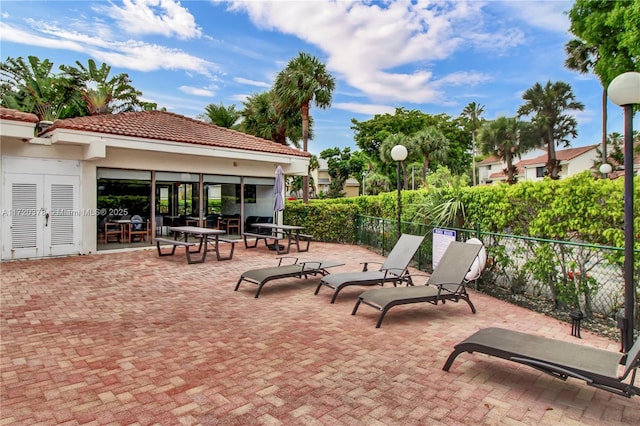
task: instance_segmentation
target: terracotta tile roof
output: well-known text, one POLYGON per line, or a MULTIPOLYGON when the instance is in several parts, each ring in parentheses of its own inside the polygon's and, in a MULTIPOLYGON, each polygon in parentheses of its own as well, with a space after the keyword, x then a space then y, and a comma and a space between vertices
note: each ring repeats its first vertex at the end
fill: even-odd
MULTIPOLYGON (((570 148, 556 151, 556 159, 560 161, 569 161, 577 157, 594 149, 600 145, 590 145, 582 147, 570 148)), ((546 164, 547 160, 547 155, 546 153, 537 157, 530 159, 520 161, 516 165, 518 168, 534 164, 546 164)))
POLYGON ((502 163, 502 160, 495 156, 492 155, 477 163, 477 165, 483 165, 497 163, 502 163))
POLYGON ((270 141, 243 133, 214 125, 173 113, 161 111, 145 111, 143 112, 129 112, 117 114, 80 117, 58 120, 43 134, 51 133, 57 129, 73 130, 142 138, 236 149, 306 157, 311 155, 302 151, 270 141))
POLYGON ((13 109, 3 108, 0 107, 0 119, 4 119, 8 120, 28 122, 32 123, 36 123, 39 121, 37 116, 35 114, 18 111, 13 109))
POLYGON ((564 150, 557 151, 556 156, 557 160, 564 161, 568 161, 590 151, 598 147, 600 145, 596 144, 597 145, 590 145, 582 147, 564 149, 564 150))

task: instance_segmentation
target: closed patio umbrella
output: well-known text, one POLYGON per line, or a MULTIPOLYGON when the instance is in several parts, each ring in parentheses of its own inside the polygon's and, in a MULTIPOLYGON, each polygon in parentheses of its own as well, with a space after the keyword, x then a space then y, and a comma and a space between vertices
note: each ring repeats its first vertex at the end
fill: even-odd
POLYGON ((275 222, 277 223, 278 216, 278 212, 283 211, 284 209, 284 201, 283 197, 284 183, 284 174, 282 168, 278 165, 275 172, 275 182, 274 189, 275 203, 274 201, 275 222))
MULTIPOLYGON (((284 209, 284 201, 283 197, 284 183, 284 174, 282 168, 278 165, 275 172, 274 196, 275 196, 274 206, 275 218, 274 223, 278 224, 278 212, 283 211, 284 209)), ((275 250, 276 248, 275 244, 274 244, 268 248, 275 250)), ((281 249, 284 249, 284 246, 281 246, 281 249)))

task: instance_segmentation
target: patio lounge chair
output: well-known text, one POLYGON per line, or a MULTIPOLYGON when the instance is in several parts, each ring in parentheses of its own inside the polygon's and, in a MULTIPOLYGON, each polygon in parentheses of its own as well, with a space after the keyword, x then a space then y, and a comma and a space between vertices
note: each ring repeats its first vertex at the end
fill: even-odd
POLYGON ((319 274, 324 276, 328 274, 328 268, 344 265, 342 263, 327 261, 310 261, 298 262, 298 258, 290 258, 295 260, 292 264, 282 264, 283 260, 289 257, 281 257, 277 266, 273 267, 261 268, 247 271, 242 274, 235 287, 234 291, 238 290, 242 282, 245 281, 258 285, 258 288, 254 298, 258 298, 262 289, 266 283, 273 280, 294 277, 307 279, 309 275, 315 276, 319 274))
POLYGON ((572 377, 584 381, 589 385, 626 397, 630 397, 640 394, 640 388, 634 385, 636 370, 640 365, 640 339, 636 341, 626 356, 622 354, 525 333, 499 328, 484 328, 457 344, 442 369, 448 371, 456 357, 463 352, 478 352, 530 366, 562 380, 572 377), (624 367, 621 375, 617 374, 621 363, 624 367), (629 383, 623 382, 633 370, 629 383))
POLYGON ((389 254, 386 260, 377 271, 368 271, 368 264, 377 262, 363 262, 364 267, 362 272, 330 274, 322 278, 316 289, 314 294, 317 295, 321 287, 325 286, 334 290, 330 303, 334 303, 340 291, 344 288, 351 285, 371 286, 372 285, 382 285, 387 282, 393 282, 395 287, 398 282, 407 281, 408 283, 409 277, 407 271, 408 265, 422 243, 424 236, 419 236, 406 234, 402 234, 389 254))
MULTIPOLYGON (((451 242, 425 285, 403 287, 385 288, 369 290, 360 295, 352 312, 355 315, 361 303, 373 307, 381 312, 375 328, 379 328, 388 310, 395 306, 424 302, 430 303, 435 305, 449 301, 457 302, 462 299, 468 303, 473 313, 477 312, 466 291, 466 282, 465 278, 467 274, 482 248, 482 244, 472 244, 455 241, 451 242)), ((412 274, 412 280, 418 276, 412 274)))

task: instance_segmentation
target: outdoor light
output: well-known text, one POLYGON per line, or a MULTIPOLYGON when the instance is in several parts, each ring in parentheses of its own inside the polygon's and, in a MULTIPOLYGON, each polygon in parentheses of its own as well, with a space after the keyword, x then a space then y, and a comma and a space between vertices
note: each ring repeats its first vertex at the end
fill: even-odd
POLYGON ((608 96, 611 101, 624 108, 624 169, 625 173, 624 182, 624 221, 625 225, 624 234, 624 280, 625 284, 624 303, 624 321, 622 329, 622 343, 624 352, 628 352, 633 344, 634 318, 635 293, 634 278, 634 241, 633 208, 633 187, 634 171, 633 128, 632 124, 633 112, 633 104, 640 104, 640 72, 627 72, 616 77, 608 87, 608 96))
POLYGON ((401 168, 401 162, 407 158, 408 153, 406 147, 402 145, 397 145, 392 148, 391 152, 391 156, 393 160, 397 162, 397 234, 399 239, 401 235, 401 180, 400 176, 401 168))
POLYGON ((612 167, 611 165, 607 163, 604 163, 600 165, 599 170, 602 175, 605 176, 612 172, 612 167))

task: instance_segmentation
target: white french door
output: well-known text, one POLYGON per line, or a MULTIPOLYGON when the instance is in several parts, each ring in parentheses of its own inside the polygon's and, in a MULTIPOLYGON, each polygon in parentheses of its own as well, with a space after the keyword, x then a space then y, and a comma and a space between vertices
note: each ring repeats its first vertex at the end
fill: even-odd
POLYGON ((81 219, 79 197, 79 176, 6 173, 4 181, 2 259, 11 259, 41 257, 72 254, 80 252, 80 239, 81 219))

